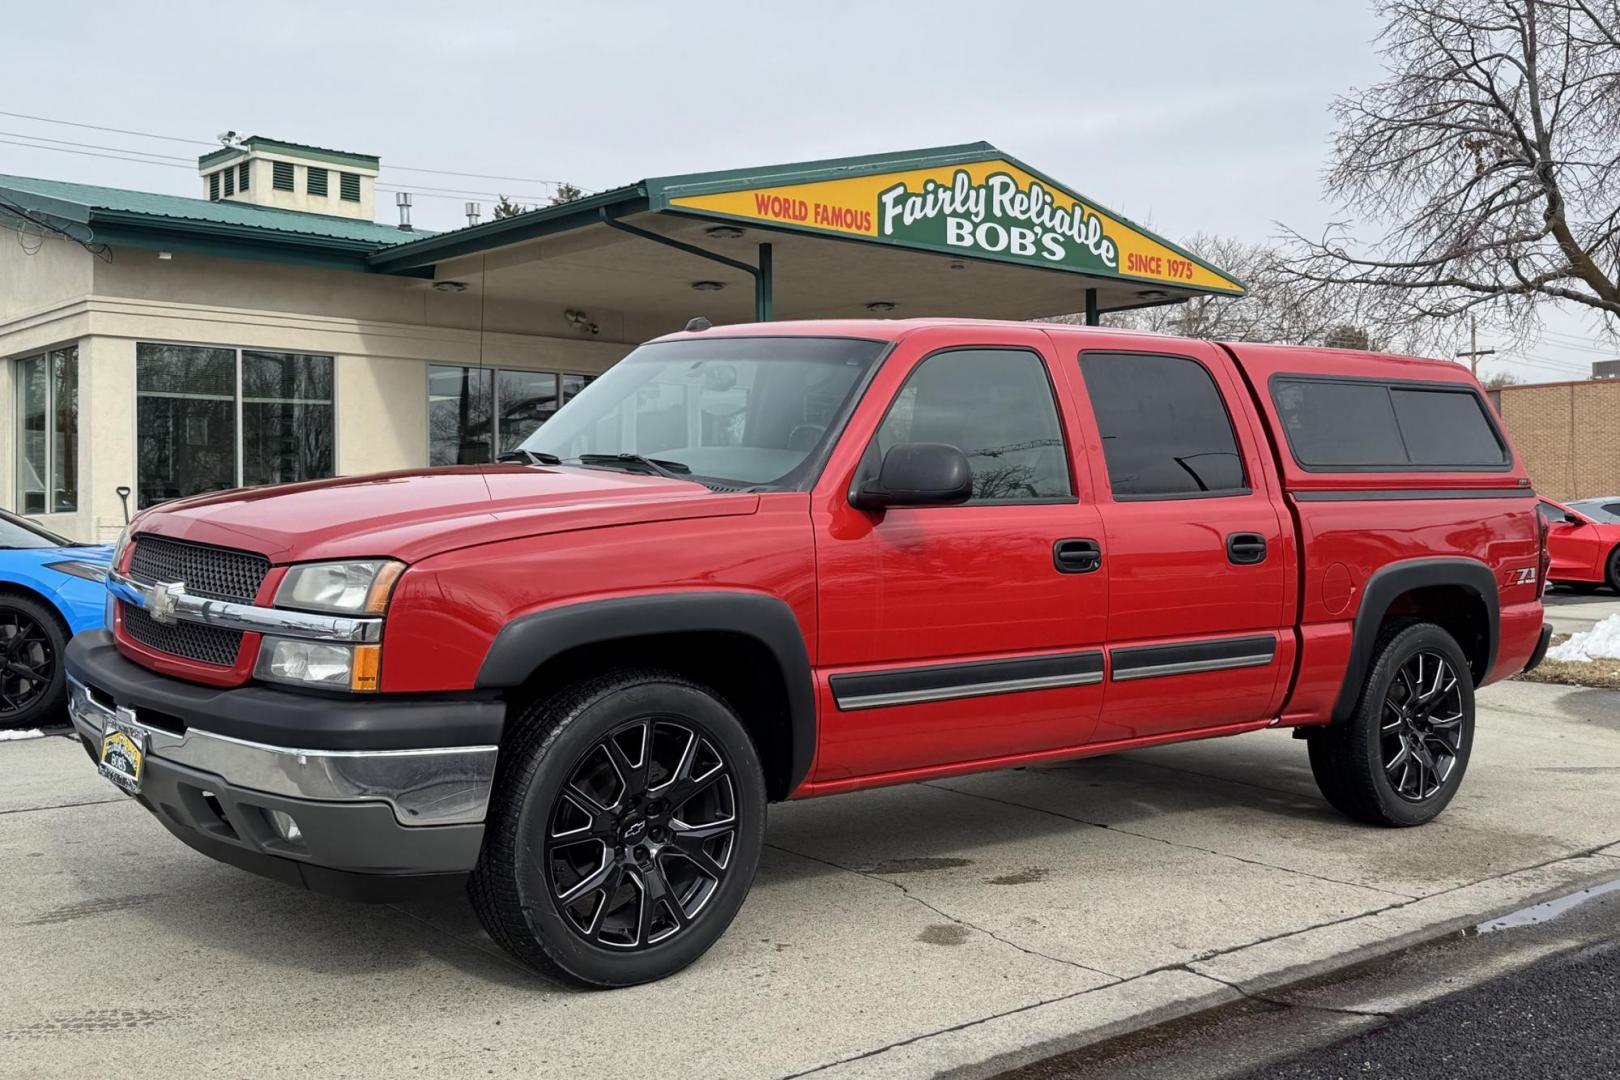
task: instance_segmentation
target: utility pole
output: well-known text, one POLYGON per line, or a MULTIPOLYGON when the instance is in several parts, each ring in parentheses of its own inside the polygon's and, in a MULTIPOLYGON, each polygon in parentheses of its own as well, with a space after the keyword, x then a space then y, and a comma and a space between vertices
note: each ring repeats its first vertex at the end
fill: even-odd
POLYGON ((1472 373, 1477 378, 1479 357, 1493 354, 1497 351, 1493 349, 1479 350, 1477 336, 1477 317, 1470 312, 1470 350, 1459 350, 1456 355, 1460 357, 1468 357, 1472 373))

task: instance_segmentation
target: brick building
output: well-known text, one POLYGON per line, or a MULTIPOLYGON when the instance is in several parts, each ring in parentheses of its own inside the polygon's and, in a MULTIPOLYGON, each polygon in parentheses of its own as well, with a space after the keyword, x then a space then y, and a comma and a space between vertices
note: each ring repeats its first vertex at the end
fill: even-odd
POLYGON ((1491 398, 1539 493, 1559 501, 1620 495, 1620 379, 1597 379, 1585 381, 1515 386, 1490 391, 1491 398))

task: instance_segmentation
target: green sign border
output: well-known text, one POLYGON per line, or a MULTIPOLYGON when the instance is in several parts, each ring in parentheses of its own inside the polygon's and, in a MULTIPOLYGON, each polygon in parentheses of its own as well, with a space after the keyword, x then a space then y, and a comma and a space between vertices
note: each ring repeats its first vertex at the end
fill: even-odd
POLYGON ((1186 292, 1238 297, 1247 294, 1247 288, 1229 273, 1125 217, 1085 197, 1030 165, 984 141, 953 146, 754 168, 653 178, 643 181, 650 209, 692 216, 735 221, 753 226, 929 252, 1098 278, 1104 278, 1186 292), (673 204, 677 199, 838 180, 887 173, 946 167, 1002 160, 1104 217, 1130 228, 1208 271, 1235 283, 1235 290, 1133 275, 1119 271, 1039 263, 1001 253, 938 248, 879 236, 869 236, 673 204))

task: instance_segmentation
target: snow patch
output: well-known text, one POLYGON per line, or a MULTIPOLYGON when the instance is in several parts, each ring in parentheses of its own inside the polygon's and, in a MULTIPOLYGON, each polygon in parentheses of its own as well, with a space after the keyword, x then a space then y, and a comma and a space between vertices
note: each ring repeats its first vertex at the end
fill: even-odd
POLYGON ((0 742, 41 738, 45 734, 39 729, 0 729, 0 742))
POLYGON ((1562 643, 1549 649, 1546 654, 1547 659, 1565 662, 1585 662, 1598 659, 1620 659, 1620 614, 1613 614, 1595 624, 1591 630, 1578 632, 1562 643))

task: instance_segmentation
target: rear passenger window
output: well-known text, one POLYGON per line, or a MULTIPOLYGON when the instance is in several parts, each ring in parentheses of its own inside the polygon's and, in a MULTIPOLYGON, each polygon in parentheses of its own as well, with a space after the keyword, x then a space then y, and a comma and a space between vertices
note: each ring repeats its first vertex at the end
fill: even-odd
POLYGON ((1043 359, 1030 351, 1007 349, 963 349, 931 355, 915 368, 895 399, 874 440, 879 456, 901 443, 945 443, 958 447, 967 457, 973 476, 973 503, 1013 502, 1072 497, 1067 455, 1052 390, 1043 359))
POLYGON ((1438 466, 1491 466, 1505 464, 1506 455, 1475 394, 1465 391, 1435 391, 1395 387, 1390 392, 1396 417, 1412 464, 1438 466))
POLYGON ((1212 376, 1203 365, 1189 358, 1146 354, 1087 352, 1080 357, 1083 378, 1102 437, 1111 490, 1119 499, 1157 499, 1247 493, 1248 489, 1230 418, 1212 376))
POLYGON ((1295 456, 1301 465, 1323 467, 1375 467, 1397 459, 1405 464, 1405 450, 1386 388, 1382 384, 1278 380, 1273 387, 1274 400, 1295 456))
POLYGON ((1508 454, 1478 395, 1466 388, 1419 387, 1374 381, 1303 378, 1273 378, 1271 393, 1294 457, 1302 467, 1326 471, 1506 468, 1508 454))

